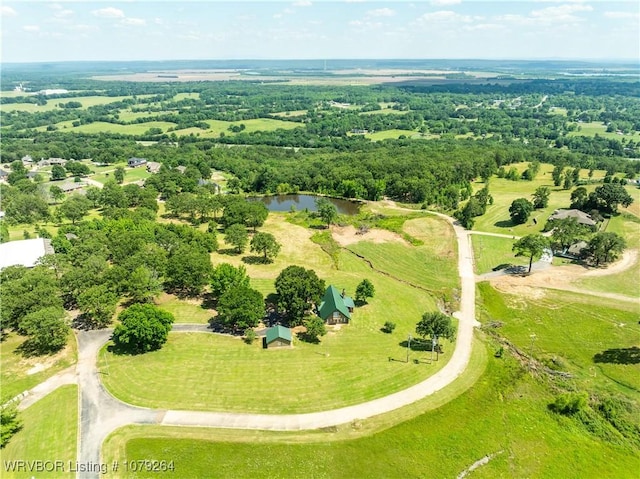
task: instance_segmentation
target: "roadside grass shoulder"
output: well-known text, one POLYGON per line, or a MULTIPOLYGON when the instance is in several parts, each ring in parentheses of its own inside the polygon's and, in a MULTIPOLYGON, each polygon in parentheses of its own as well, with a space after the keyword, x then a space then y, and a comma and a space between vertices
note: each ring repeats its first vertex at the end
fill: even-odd
POLYGON ((518 266, 528 266, 528 258, 516 256, 512 249, 515 239, 476 234, 472 234, 471 239, 474 255, 475 274, 482 274, 491 272, 495 267, 506 264, 510 264, 518 266))
POLYGON ((192 302, 186 300, 180 299, 173 295, 164 293, 155 301, 158 307, 174 315, 176 323, 189 323, 208 324, 209 320, 215 313, 213 310, 203 308, 201 304, 192 302))

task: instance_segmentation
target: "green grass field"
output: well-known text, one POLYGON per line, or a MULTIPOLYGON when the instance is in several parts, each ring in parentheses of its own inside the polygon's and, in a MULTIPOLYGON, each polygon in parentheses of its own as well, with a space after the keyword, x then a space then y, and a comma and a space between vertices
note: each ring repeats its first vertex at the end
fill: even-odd
POLYGON ((176 135, 188 135, 192 133, 203 137, 219 137, 222 132, 229 137, 237 134, 229 130, 230 126, 243 124, 246 126, 242 133, 251 133, 257 131, 273 131, 279 129, 292 129, 301 127, 300 123, 267 118, 259 118, 239 121, 205 120, 210 125, 209 129, 192 128, 175 130, 176 135))
POLYGON ((34 387, 60 371, 74 364, 77 359, 77 350, 75 337, 70 333, 67 344, 63 350, 53 355, 26 357, 21 354, 19 348, 27 338, 10 331, 0 343, 0 381, 2 398, 10 399, 21 393, 34 387))
MULTIPOLYGON (((547 164, 542 164, 539 173, 533 181, 515 181, 494 177, 490 180, 489 187, 490 193, 494 199, 494 203, 488 206, 485 214, 477 218, 473 230, 509 234, 520 236, 540 232, 543 228, 548 217, 558 208, 568 208, 571 202, 570 197, 572 190, 564 190, 559 187, 554 187, 551 175, 554 166, 547 164), (548 206, 543 209, 535 210, 531 215, 527 223, 520 225, 513 225, 510 220, 509 207, 514 200, 523 197, 531 201, 533 192, 540 186, 548 186, 551 190, 548 206), (533 223, 535 217, 537 225, 533 223)), ((520 173, 525 170, 529 163, 520 163, 508 166, 507 170, 514 166, 520 173)), ((598 179, 604 177, 604 171, 595 171, 592 179, 598 179)), ((482 188, 486 185, 476 181, 473 185, 474 192, 482 188)), ((584 179, 588 179, 588 171, 582 169, 580 177, 584 179)), ((598 185, 586 185, 586 189, 590 192, 598 185)))
POLYGON ((552 290, 539 290, 543 296, 533 298, 499 293, 487 283, 479 283, 480 321, 500 321, 504 325, 496 330, 498 334, 506 337, 523 350, 530 351, 538 358, 556 358, 565 370, 573 374, 577 385, 590 388, 599 388, 628 394, 640 401, 640 377, 635 363, 594 362, 594 356, 608 350, 619 350, 640 345, 640 326, 638 322, 638 306, 632 303, 618 302, 599 297, 552 290), (532 350, 531 334, 535 334, 532 350))
MULTIPOLYGON (((82 110, 92 106, 101 105, 118 102, 132 97, 129 96, 116 96, 112 97, 102 96, 89 96, 87 97, 74 97, 64 98, 48 99, 46 105, 40 106, 35 104, 27 103, 4 104, 0 106, 0 111, 5 112, 15 111, 36 112, 48 111, 61 109, 58 105, 61 103, 67 103, 72 101, 76 101, 82 103, 82 110)), ((139 95, 140 98, 147 97, 151 95, 139 95)))
POLYGON ((103 170, 105 171, 94 175, 90 178, 101 183, 105 183, 108 179, 114 179, 113 172, 119 166, 125 167, 125 175, 123 184, 131 183, 139 180, 148 178, 151 175, 144 166, 134 168, 130 168, 124 163, 122 164, 113 165, 103 170))
POLYGON ((176 298, 174 295, 162 294, 156 301, 156 303, 160 308, 173 314, 177 323, 194 323, 207 324, 209 320, 215 313, 214 311, 202 308, 201 305, 176 298))
POLYGON ((474 253, 475 270, 476 274, 482 274, 492 271, 494 267, 506 263, 516 265, 528 266, 528 258, 522 257, 516 257, 512 250, 512 247, 515 240, 508 238, 480 235, 471 235, 472 244, 474 253))
POLYGON ((117 133, 133 135, 141 135, 148 131, 151 128, 160 128, 164 133, 170 128, 175 127, 175 124, 170 122, 155 121, 137 124, 124 125, 102 122, 96 122, 89 124, 59 130, 65 132, 94 133, 106 132, 107 133, 117 133))
MULTIPOLYGON (((534 477, 539 478, 578 477, 600 477, 603 464, 607 464, 607 477, 630 478, 635 476, 640 455, 635 451, 598 440, 567 418, 555 416, 546 407, 552 396, 543 383, 524 373, 515 360, 489 358, 487 371, 471 389, 442 407, 366 437, 343 441, 343 428, 305 433, 285 433, 149 427, 132 427, 117 432, 106 441, 105 458, 174 460, 175 472, 141 474, 137 477, 210 477, 223 478, 296 477, 357 478, 455 477, 476 461, 490 454, 500 454, 469 477, 534 477)), ((360 427, 367 428, 367 420, 361 425, 344 425, 354 435, 360 427)))
POLYGON ((78 407, 78 387, 74 385, 66 385, 61 387, 23 411, 20 415, 23 421, 23 427, 0 452, 2 467, 0 474, 3 478, 67 478, 76 477, 75 473, 70 471, 70 465, 75 466, 77 454, 78 407), (62 468, 48 472, 12 472, 8 470, 8 461, 61 461, 62 468))
POLYGON ((372 133, 368 133, 363 136, 373 141, 379 141, 387 139, 397 139, 403 135, 409 138, 416 134, 416 131, 409 130, 395 129, 379 131, 372 133))
POLYGON ((637 139, 639 132, 633 132, 629 134, 623 135, 613 132, 606 132, 607 126, 601 122, 597 121, 590 122, 578 123, 579 131, 574 131, 567 133, 567 136, 595 136, 596 134, 604 138, 620 140, 624 138, 632 138, 637 139))

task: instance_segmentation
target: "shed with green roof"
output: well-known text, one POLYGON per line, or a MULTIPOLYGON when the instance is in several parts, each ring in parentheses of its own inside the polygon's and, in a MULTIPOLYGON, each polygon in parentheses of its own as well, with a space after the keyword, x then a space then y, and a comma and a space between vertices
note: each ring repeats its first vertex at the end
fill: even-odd
POLYGON ((347 296, 343 290, 341 294, 335 286, 330 285, 327 289, 319 308, 318 315, 328 324, 348 324, 355 305, 353 299, 347 296))
POLYGON ((288 347, 292 347, 292 333, 291 329, 280 325, 276 325, 266 330, 266 334, 264 338, 264 347, 267 348, 288 347))

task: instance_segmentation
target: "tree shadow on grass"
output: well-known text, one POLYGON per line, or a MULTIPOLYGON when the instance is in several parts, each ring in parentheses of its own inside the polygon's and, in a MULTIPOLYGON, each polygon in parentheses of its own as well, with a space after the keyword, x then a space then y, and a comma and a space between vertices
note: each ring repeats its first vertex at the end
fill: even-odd
POLYGON ((628 348, 621 348, 609 349, 595 355, 594 355, 593 359, 595 363, 629 364, 640 364, 640 348, 635 346, 628 348))
POLYGON ((217 298, 211 293, 203 293, 202 296, 202 303, 200 307, 207 310, 211 309, 215 309, 217 305, 217 298))
POLYGON ((242 257, 242 262, 253 265, 258 264, 268 264, 272 262, 272 261, 261 256, 246 256, 242 257))
POLYGON ((511 220, 501 220, 494 223, 494 226, 501 228, 510 228, 516 226, 511 220))
MULTIPOLYGON (((411 340, 410 349, 412 351, 432 351, 432 344, 431 340, 426 340, 419 338, 414 338, 411 340)), ((407 339, 403 341, 398 344, 403 348, 407 348, 407 343, 408 345, 407 339)))
POLYGON ((63 348, 51 349, 42 349, 38 347, 34 342, 28 339, 15 349, 14 353, 26 358, 50 355, 50 354, 54 354, 63 348))
POLYGON ((228 248, 220 249, 217 251, 219 254, 231 256, 236 256, 242 253, 238 251, 238 249, 234 247, 235 248, 228 248))

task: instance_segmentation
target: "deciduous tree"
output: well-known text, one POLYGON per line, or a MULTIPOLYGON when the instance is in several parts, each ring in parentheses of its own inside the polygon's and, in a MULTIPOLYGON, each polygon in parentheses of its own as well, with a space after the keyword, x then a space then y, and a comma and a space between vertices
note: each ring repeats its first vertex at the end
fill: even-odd
POLYGON ((375 288, 373 284, 367 279, 363 279, 358 285, 356 289, 356 300, 363 303, 367 303, 367 298, 372 298, 375 293, 375 288))
POLYGON ((236 331, 241 331, 257 326, 260 320, 264 317, 265 311, 264 298, 260 292, 249 287, 243 285, 230 288, 220 296, 217 307, 218 317, 227 327, 236 331))
POLYGON ((30 350, 38 354, 46 354, 56 352, 65 346, 70 328, 65 321, 65 313, 63 308, 59 306, 50 306, 28 314, 20 321, 20 329, 29 335, 27 346, 30 350))
POLYGON ((511 219, 514 224, 524 224, 528 219, 530 214, 533 210, 533 205, 530 201, 525 198, 520 198, 513 201, 509 209, 511 219))
POLYGON ((319 279, 315 271, 298 266, 293 265, 283 269, 276 279, 275 284, 275 288, 278 295, 278 304, 279 308, 284 314, 291 326, 295 326, 301 324, 306 312, 319 302, 324 292, 325 286, 324 280, 319 279))
POLYGON ((337 209, 335 205, 325 198, 319 198, 315 201, 318 213, 321 219, 326 223, 328 228, 335 221, 338 215, 337 209))
POLYGON ((514 243, 512 250, 516 252, 516 256, 529 256, 529 267, 528 271, 530 274, 531 271, 533 259, 539 257, 543 254, 545 248, 549 248, 549 240, 540 234, 531 234, 523 237, 514 243))
POLYGON ((227 263, 221 263, 214 268, 212 273, 211 288, 212 292, 215 297, 219 298, 230 289, 241 287, 249 287, 249 277, 247 276, 246 269, 243 265, 236 267, 227 263))
POLYGON ((128 352, 137 353, 143 353, 161 348, 168 338, 168 334, 175 319, 172 314, 153 305, 147 304, 135 304, 120 313, 118 317, 120 323, 115 329, 113 335, 113 340, 117 347, 119 347, 128 352))
POLYGON ((626 247, 626 243, 623 237, 613 232, 598 232, 590 240, 587 247, 587 253, 596 266, 598 266, 602 263, 608 263, 617 259, 626 247))
POLYGON ((259 232, 255 234, 250 243, 251 252, 262 253, 265 262, 272 261, 276 257, 280 250, 281 246, 272 234, 263 232, 259 232))
POLYGON ((225 230, 225 241, 236 248, 237 253, 241 254, 247 246, 249 240, 247 231, 244 225, 240 224, 233 224, 225 230))
MULTIPOLYGON (((443 338, 453 341, 456 334, 456 328, 452 325, 451 317, 440 312, 427 312, 422 315, 421 319, 416 326, 416 333, 420 335, 423 338, 430 337, 435 345, 438 345, 438 339, 443 338)), ((435 351, 440 351, 437 347, 435 351)))

